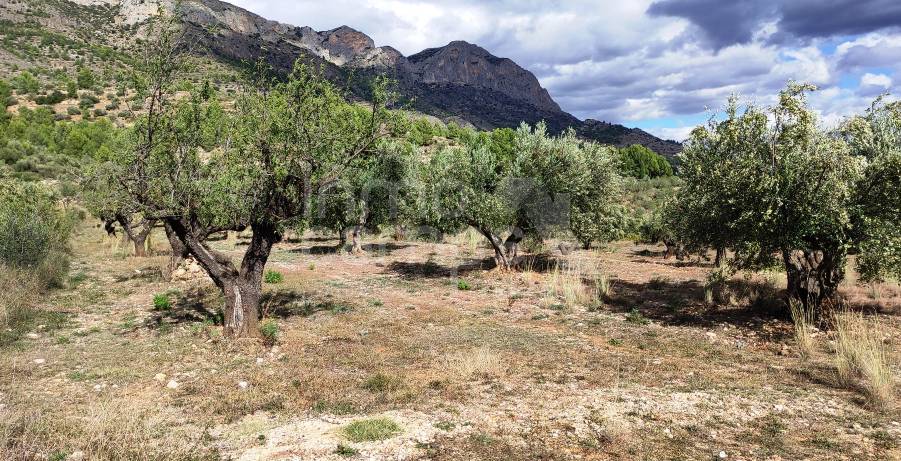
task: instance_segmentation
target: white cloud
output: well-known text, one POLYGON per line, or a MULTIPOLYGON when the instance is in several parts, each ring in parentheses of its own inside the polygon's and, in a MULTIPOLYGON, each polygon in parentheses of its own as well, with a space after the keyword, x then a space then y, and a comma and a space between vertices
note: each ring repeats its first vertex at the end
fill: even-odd
POLYGON ((889 89, 892 85, 892 79, 888 75, 882 74, 878 74, 866 73, 861 76, 860 83, 861 86, 874 86, 881 87, 884 89, 889 89))

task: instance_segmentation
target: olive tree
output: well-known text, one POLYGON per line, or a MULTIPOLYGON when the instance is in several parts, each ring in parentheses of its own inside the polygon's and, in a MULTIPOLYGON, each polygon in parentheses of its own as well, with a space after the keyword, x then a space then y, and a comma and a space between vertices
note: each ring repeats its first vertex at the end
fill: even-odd
POLYGON ((418 223, 429 227, 440 233, 457 232, 470 225, 485 237, 492 246, 497 267, 509 267, 510 263, 500 235, 508 229, 514 221, 515 211, 511 205, 510 186, 512 179, 512 162, 503 160, 483 143, 474 143, 461 146, 444 146, 423 163, 419 172, 417 208, 418 223))
POLYGON ((406 142, 395 140, 384 140, 377 145, 378 154, 360 161, 358 166, 348 171, 318 194, 315 198, 315 209, 312 225, 327 228, 338 233, 340 248, 346 245, 348 228, 352 235, 352 251, 359 254, 363 251, 361 238, 365 229, 373 229, 393 223, 397 224, 405 218, 412 198, 410 182, 413 178, 413 146, 406 142))
POLYGON ((608 242, 622 237, 628 217, 622 202, 621 178, 617 170, 617 155, 614 148, 578 139, 573 131, 568 131, 559 136, 549 136, 544 125, 540 124, 532 130, 522 126, 516 131, 514 149, 516 153, 516 175, 527 178, 535 183, 530 193, 521 196, 529 206, 519 208, 529 215, 520 217, 519 226, 529 226, 545 233, 555 230, 570 230, 586 250, 594 242, 608 242), (559 229, 561 223, 565 229, 559 229))
POLYGON ((375 153, 378 142, 392 132, 398 116, 385 109, 390 95, 382 78, 375 83, 369 108, 347 103, 342 92, 317 71, 298 62, 286 79, 271 78, 262 71, 238 96, 232 111, 224 112, 216 100, 201 92, 174 99, 175 85, 185 66, 185 49, 177 33, 159 34, 151 49, 143 55, 146 60, 140 80, 147 93, 147 111, 134 125, 128 146, 117 151, 108 166, 125 191, 130 204, 146 216, 162 220, 173 237, 194 257, 221 291, 224 298, 224 332, 229 337, 258 335, 262 273, 274 244, 281 240, 284 229, 301 227, 309 222, 312 198, 375 153), (249 229, 252 236, 238 264, 230 255, 210 246, 207 237, 220 231, 249 229))
MULTIPOLYGON (((713 222, 726 222, 730 235, 728 240, 737 250, 732 262, 735 269, 753 269, 780 259, 787 275, 787 294, 815 315, 836 296, 838 285, 844 279, 848 250, 856 247, 862 250, 861 265, 865 276, 897 272, 898 223, 899 183, 896 132, 898 125, 897 111, 890 107, 876 107, 868 114, 849 123, 843 133, 826 132, 818 128, 814 114, 806 105, 805 93, 814 89, 808 85, 790 84, 780 95, 778 103, 768 111, 751 106, 742 111, 727 110, 725 119, 694 130, 687 145, 682 164, 685 184, 678 198, 686 203, 704 203, 713 222)), ((711 220, 681 220, 691 235, 704 235, 711 220)), ((699 213, 702 206, 691 205, 691 213, 699 213)))
POLYGON ((901 281, 901 191, 901 103, 895 102, 886 104, 880 97, 865 114, 849 119, 842 129, 842 133, 849 144, 852 152, 863 162, 862 178, 856 186, 852 201, 852 233, 857 243, 858 255, 858 269, 863 280, 879 280, 888 277, 901 281))
POLYGON ((581 141, 571 131, 556 137, 548 135, 544 124, 539 124, 533 129, 524 124, 509 136, 503 133, 489 135, 467 136, 471 140, 460 146, 445 147, 430 158, 422 175, 421 222, 443 232, 457 231, 469 225, 484 236, 493 249, 497 267, 507 268, 514 262, 519 242, 527 235, 545 236, 555 232, 571 230, 584 244, 596 240, 608 240, 618 237, 623 222, 619 197, 619 179, 612 150, 593 143, 581 141), (500 236, 508 232, 506 240, 500 236))

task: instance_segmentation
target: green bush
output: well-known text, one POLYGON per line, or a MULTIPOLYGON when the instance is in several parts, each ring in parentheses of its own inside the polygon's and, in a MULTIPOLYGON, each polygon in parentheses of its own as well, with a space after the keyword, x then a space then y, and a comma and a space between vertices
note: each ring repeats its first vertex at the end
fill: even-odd
POLYGON ((373 418, 355 421, 345 426, 344 433, 350 441, 355 442, 380 441, 391 437, 401 432, 401 428, 396 422, 389 418, 373 418))
POLYGON ((32 184, 20 184, 10 181, 0 182, 0 262, 10 267, 25 269, 38 269, 47 273, 46 282, 51 285, 59 283, 59 273, 68 269, 68 239, 73 227, 72 219, 59 209, 51 193, 41 186, 32 184))
POLYGON ((463 291, 467 291, 472 289, 470 285, 467 281, 463 280, 459 280, 457 284, 457 289, 463 291))
POLYGON ((171 309, 171 303, 168 295, 164 293, 160 293, 153 296, 153 306, 155 310, 164 311, 171 309))
POLYGON ((284 278, 282 273, 273 270, 265 271, 264 278, 264 282, 268 284, 278 284, 283 282, 284 278))
POLYGON ((260 333, 265 343, 270 346, 275 344, 277 341, 279 333, 279 329, 278 324, 275 320, 270 319, 263 322, 260 326, 260 333))
POLYGON ((653 178, 673 175, 672 167, 666 159, 666 158, 643 146, 639 145, 632 145, 619 150, 621 172, 625 175, 637 178, 653 178))

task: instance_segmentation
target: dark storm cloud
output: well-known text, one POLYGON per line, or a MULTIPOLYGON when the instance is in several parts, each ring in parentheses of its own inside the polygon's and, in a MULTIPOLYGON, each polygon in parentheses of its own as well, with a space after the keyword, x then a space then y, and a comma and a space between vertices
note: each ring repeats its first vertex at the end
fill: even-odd
POLYGON ((742 0, 734 1, 712 0, 662 0, 652 4, 647 10, 650 16, 666 16, 683 18, 695 25, 714 48, 718 49, 735 44, 749 43, 767 23, 775 23, 776 28, 770 40, 777 42, 858 34, 901 27, 901 3, 897 0, 786 0, 775 2, 764 0, 742 0))
POLYGON ((650 16, 667 16, 684 18, 690 21, 703 31, 706 37, 717 49, 737 43, 746 43, 751 41, 754 32, 763 20, 774 13, 773 7, 766 7, 766 2, 741 1, 703 0, 666 0, 652 4, 647 11, 650 16))

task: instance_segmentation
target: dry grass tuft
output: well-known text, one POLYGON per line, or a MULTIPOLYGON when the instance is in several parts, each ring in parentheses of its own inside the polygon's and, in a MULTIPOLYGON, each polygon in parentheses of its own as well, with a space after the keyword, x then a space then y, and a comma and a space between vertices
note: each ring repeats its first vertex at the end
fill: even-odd
POLYGON ((593 297, 583 282, 582 264, 578 260, 566 261, 558 261, 550 275, 547 282, 547 291, 549 297, 561 300, 566 307, 573 307, 577 305, 585 305, 589 304, 593 297))
POLYGON ((483 380, 490 380, 498 378, 504 374, 507 368, 501 357, 486 347, 482 347, 463 352, 458 352, 450 355, 445 358, 443 365, 445 375, 460 381, 483 380))
POLYGON ((793 299, 789 305, 794 327, 794 335, 800 354, 803 359, 807 359, 813 354, 814 344, 813 337, 811 336, 813 319, 812 313, 807 309, 804 308, 803 304, 793 299))
POLYGON ((861 377, 866 394, 875 405, 884 406, 894 401, 894 385, 887 347, 883 341, 884 329, 877 318, 867 319, 860 313, 844 312, 835 316, 835 362, 840 379, 846 383, 851 383, 855 377, 861 377))

